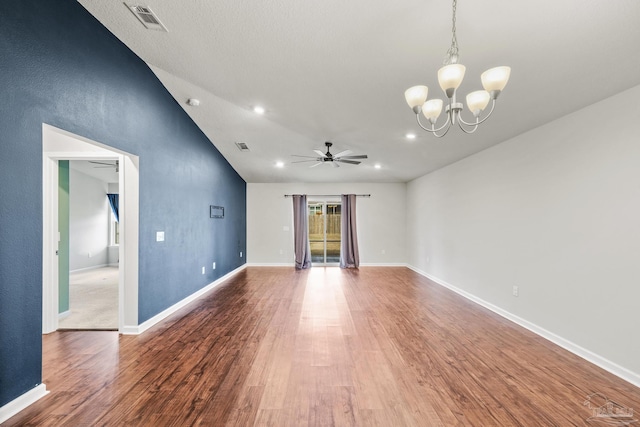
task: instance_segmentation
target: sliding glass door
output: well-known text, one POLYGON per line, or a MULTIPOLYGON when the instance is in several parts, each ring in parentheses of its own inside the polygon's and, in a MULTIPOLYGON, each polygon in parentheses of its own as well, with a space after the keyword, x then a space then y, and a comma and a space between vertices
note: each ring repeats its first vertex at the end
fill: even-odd
POLYGON ((341 225, 341 206, 340 202, 308 202, 308 211, 309 219, 308 223, 309 229, 308 229, 312 263, 315 264, 338 264, 340 259, 341 233, 340 227, 341 225))

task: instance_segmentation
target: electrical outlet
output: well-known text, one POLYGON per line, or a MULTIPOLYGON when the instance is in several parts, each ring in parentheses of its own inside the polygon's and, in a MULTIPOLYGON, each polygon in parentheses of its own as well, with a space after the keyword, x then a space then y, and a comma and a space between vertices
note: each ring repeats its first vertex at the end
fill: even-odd
POLYGON ((202 273, 204 276, 205 272, 205 268, 203 265, 202 269, 202 273))
POLYGON ((213 262, 212 265, 213 270, 217 269, 216 268, 216 262, 213 262))
POLYGON ((519 295, 519 287, 517 286, 513 286, 513 288, 512 293, 514 297, 518 297, 519 295))

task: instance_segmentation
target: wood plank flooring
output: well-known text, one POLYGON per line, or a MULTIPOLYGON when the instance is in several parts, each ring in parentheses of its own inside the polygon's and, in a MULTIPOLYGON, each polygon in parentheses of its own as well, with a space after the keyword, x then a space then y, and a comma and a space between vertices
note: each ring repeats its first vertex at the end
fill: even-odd
POLYGON ((586 425, 591 412, 583 403, 595 391, 640 412, 640 389, 404 268, 361 267, 359 271, 317 267, 304 271, 282 268, 250 267, 160 324, 138 336, 120 336, 113 331, 57 332, 43 337, 43 376, 50 394, 6 422, 6 426, 252 426, 557 426, 586 425))

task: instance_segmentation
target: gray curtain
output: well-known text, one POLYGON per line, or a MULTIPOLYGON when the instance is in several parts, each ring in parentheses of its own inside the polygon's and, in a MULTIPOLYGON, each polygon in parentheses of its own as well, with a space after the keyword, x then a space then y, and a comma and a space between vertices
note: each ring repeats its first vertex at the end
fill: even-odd
POLYGON ((295 267, 297 269, 306 269, 311 267, 310 243, 308 237, 308 224, 307 201, 307 195, 292 195, 293 203, 294 235, 295 267))
POLYGON ((340 263, 340 268, 358 268, 359 264, 359 253, 357 240, 356 217, 356 194, 341 195, 342 208, 341 206, 341 240, 340 263))

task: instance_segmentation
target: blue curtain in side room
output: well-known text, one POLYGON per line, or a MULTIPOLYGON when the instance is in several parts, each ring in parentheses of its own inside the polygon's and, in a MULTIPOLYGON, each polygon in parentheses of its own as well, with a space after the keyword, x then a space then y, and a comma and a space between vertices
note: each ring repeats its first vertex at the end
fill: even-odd
POLYGON ((118 221, 119 223, 119 194, 107 194, 108 199, 113 212, 117 223, 118 221))

